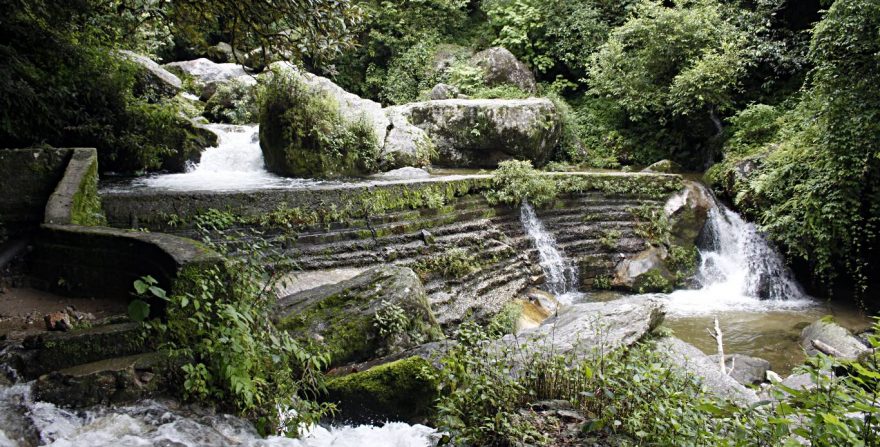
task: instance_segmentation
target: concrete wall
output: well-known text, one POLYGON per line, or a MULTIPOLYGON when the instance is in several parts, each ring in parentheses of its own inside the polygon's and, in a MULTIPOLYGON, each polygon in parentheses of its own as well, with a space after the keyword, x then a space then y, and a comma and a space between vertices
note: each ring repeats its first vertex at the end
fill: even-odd
POLYGON ((180 274, 186 269, 210 266, 223 260, 218 254, 195 241, 167 234, 130 231, 100 226, 105 222, 97 189, 98 177, 98 163, 95 148, 36 148, 30 149, 0 150, 0 220, 9 230, 12 237, 27 234, 32 236, 33 250, 26 256, 27 274, 32 285, 64 295, 106 297, 125 300, 130 299, 134 280, 146 275, 154 276, 167 291, 173 289, 180 274))
POLYGON ((46 202, 63 176, 73 149, 31 148, 29 149, 0 149, 0 224, 11 237, 35 231, 43 220, 46 202))

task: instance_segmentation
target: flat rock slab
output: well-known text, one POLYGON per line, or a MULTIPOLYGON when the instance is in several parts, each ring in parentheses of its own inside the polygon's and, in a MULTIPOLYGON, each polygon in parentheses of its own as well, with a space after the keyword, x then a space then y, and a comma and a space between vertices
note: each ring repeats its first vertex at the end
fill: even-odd
POLYGON ((681 373, 695 378, 701 381, 709 393, 722 398, 728 399, 739 405, 746 406, 759 401, 757 394, 737 381, 732 377, 722 373, 718 364, 697 348, 675 337, 665 337, 657 342, 656 348, 665 358, 668 367, 681 373))
POLYGON ((105 405, 124 403, 152 396, 164 386, 164 377, 162 373, 165 357, 157 352, 110 359, 85 364, 44 375, 35 381, 33 389, 35 399, 50 402, 65 407, 81 408, 101 404, 105 405))
MULTIPOLYGON (((743 385, 752 385, 761 383, 767 381, 767 371, 771 369, 769 361, 760 358, 748 356, 740 354, 725 355, 725 365, 733 378, 743 385)), ((717 365, 719 365, 720 356, 716 354, 708 357, 717 365)))
POLYGON ((546 320, 541 326, 526 330, 515 336, 509 335, 502 338, 500 342, 508 345, 520 343, 523 339, 528 340, 530 349, 564 354, 573 353, 579 357, 586 357, 599 352, 633 344, 660 325, 665 317, 665 306, 661 300, 648 297, 631 297, 608 302, 586 303, 571 305, 560 310, 556 317, 546 320))

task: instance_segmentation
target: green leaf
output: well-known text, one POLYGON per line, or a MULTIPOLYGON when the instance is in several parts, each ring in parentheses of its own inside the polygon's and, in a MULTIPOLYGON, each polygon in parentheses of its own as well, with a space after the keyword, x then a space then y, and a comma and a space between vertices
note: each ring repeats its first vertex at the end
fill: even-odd
POLYGON ((142 300, 136 299, 131 302, 128 307, 128 314, 131 319, 137 322, 141 322, 147 319, 149 315, 150 311, 150 305, 142 300))
POLYGON ((134 287, 137 293, 137 294, 141 295, 145 293, 149 289, 149 285, 140 279, 134 281, 134 287))
POLYGON ((155 286, 149 286, 149 291, 155 296, 162 299, 167 300, 167 298, 165 290, 159 287, 155 286))

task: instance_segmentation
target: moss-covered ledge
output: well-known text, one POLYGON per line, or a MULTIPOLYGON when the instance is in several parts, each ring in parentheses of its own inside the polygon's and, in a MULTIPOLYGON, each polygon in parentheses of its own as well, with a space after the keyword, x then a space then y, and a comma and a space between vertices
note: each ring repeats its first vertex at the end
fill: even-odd
POLYGON ((44 219, 44 223, 53 224, 99 225, 105 221, 101 207, 97 189, 98 179, 98 161, 96 149, 92 148, 73 148, 71 155, 63 176, 50 196, 46 205, 44 219))
POLYGON ((178 288, 178 280, 184 272, 208 267, 223 261, 223 257, 196 241, 167 234, 132 231, 103 227, 45 224, 40 229, 35 242, 34 251, 29 261, 31 275, 42 283, 42 287, 65 295, 119 298, 130 296, 133 281, 145 275, 150 275, 157 279, 161 287, 173 291, 178 288))
MULTIPOLYGON (((478 174, 421 179, 416 181, 386 181, 314 186, 307 188, 275 189, 229 192, 194 191, 190 192, 151 191, 111 192, 102 194, 102 202, 110 226, 122 228, 144 228, 154 231, 175 231, 174 227, 190 225, 197 217, 211 210, 221 211, 243 224, 281 224, 285 226, 345 224, 351 220, 405 210, 437 209, 449 204, 456 198, 473 195, 480 195, 492 188, 492 175, 478 174)), ((565 194, 598 191, 613 195, 639 195, 660 199, 680 190, 683 179, 677 175, 650 173, 595 172, 572 173, 543 173, 549 177, 554 177, 560 185, 560 193, 565 194)))

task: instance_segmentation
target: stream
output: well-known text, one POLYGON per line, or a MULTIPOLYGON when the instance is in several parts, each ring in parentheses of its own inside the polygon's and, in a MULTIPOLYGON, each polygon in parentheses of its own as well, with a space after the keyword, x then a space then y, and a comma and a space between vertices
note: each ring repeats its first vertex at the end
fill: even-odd
MULTIPOLYGON (((824 315, 833 314, 839 323, 852 329, 866 326, 868 321, 853 310, 835 307, 805 295, 780 257, 754 226, 718 202, 712 210, 700 246, 700 264, 692 289, 652 295, 667 301, 666 325, 679 337, 709 354, 715 354, 715 341, 705 333, 716 315, 724 331, 726 352, 757 356, 768 360, 776 372, 785 375, 804 358, 798 343, 801 328, 824 315)), ((399 423, 353 426, 317 427, 300 439, 277 437, 261 438, 249 423, 230 415, 219 415, 171 401, 144 400, 129 406, 70 411, 44 402, 33 402, 29 383, 0 387, 0 447, 38 445, 63 446, 155 446, 172 447, 210 445, 316 447, 422 447, 436 444, 437 432, 429 427, 399 423)), ((104 183, 102 190, 228 191, 274 188, 306 188, 330 182, 282 178, 266 171, 258 141, 258 127, 212 124, 208 127, 220 136, 219 146, 205 151, 199 164, 190 166, 186 173, 154 175, 132 180, 104 183)), ((537 249, 546 280, 545 288, 556 296, 562 305, 587 301, 610 300, 622 297, 618 292, 580 292, 577 265, 560 249, 529 203, 521 205, 520 221, 537 249)))

